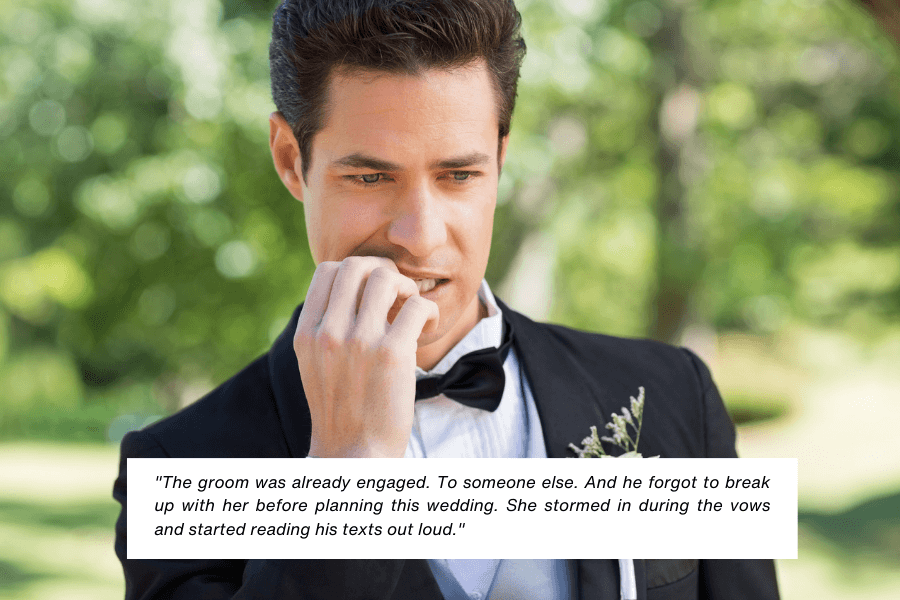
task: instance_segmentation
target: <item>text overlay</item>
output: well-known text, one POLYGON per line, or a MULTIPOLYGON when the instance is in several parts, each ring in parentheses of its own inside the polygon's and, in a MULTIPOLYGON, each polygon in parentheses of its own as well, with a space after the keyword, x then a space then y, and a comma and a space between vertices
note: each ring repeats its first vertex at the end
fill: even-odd
POLYGON ((437 557, 446 558, 793 558, 797 557, 797 459, 437 459, 128 459, 127 552, 128 559, 379 558, 437 557))

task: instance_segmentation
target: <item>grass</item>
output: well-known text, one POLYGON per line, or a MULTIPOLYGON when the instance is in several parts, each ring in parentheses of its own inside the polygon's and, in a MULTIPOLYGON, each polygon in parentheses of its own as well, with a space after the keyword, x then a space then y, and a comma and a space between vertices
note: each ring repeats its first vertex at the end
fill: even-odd
POLYGON ((124 584, 120 567, 113 551, 113 526, 119 507, 110 494, 117 467, 118 449, 108 444, 9 442, 0 445, 0 546, 0 600, 78 600, 82 598, 95 600, 120 599, 124 596, 124 584))

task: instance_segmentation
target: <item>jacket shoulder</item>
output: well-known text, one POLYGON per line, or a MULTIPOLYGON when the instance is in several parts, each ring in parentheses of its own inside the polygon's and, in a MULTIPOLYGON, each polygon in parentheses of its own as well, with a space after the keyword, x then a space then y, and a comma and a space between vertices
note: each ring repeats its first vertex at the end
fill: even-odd
POLYGON ((691 350, 652 340, 627 338, 578 330, 556 324, 540 324, 527 320, 519 321, 531 345, 540 349, 525 350, 530 356, 532 366, 566 372, 565 380, 583 382, 572 388, 584 391, 580 400, 594 404, 594 424, 600 426, 610 420, 610 414, 630 405, 629 398, 638 396, 640 387, 645 390, 645 410, 639 451, 646 456, 683 457, 734 457, 734 428, 706 365, 691 350))
POLYGON ((611 373, 620 373, 624 378, 640 382, 642 376, 678 384, 678 388, 691 392, 690 396, 697 398, 704 394, 712 384, 707 368, 701 359, 688 349, 649 339, 620 337, 580 330, 556 324, 536 324, 559 344, 565 347, 573 358, 591 371, 600 370, 606 377, 611 373))
POLYGON ((194 403, 153 424, 136 434, 129 434, 130 439, 123 440, 123 449, 127 440, 137 450, 144 446, 155 446, 167 456, 185 458, 268 457, 289 456, 279 420, 269 371, 268 354, 259 357, 238 373, 194 403))

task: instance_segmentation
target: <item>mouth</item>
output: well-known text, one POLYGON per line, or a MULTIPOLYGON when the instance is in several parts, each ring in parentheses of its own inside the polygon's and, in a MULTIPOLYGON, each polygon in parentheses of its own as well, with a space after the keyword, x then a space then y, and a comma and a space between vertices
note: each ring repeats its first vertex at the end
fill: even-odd
POLYGON ((420 294, 424 294, 431 291, 437 287, 449 281, 448 279, 414 279, 420 294))

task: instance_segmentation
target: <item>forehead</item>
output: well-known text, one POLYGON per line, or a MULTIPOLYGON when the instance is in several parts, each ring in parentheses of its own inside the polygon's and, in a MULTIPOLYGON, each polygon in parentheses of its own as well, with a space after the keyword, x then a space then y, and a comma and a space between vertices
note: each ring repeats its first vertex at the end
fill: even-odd
POLYGON ((466 66, 450 69, 428 69, 414 75, 386 73, 367 70, 337 70, 330 79, 326 100, 325 123, 313 141, 314 153, 322 151, 326 154, 362 151, 379 155, 432 152, 442 147, 448 153, 484 150, 483 145, 496 146, 499 132, 497 101, 490 73, 483 61, 476 61, 466 66))

